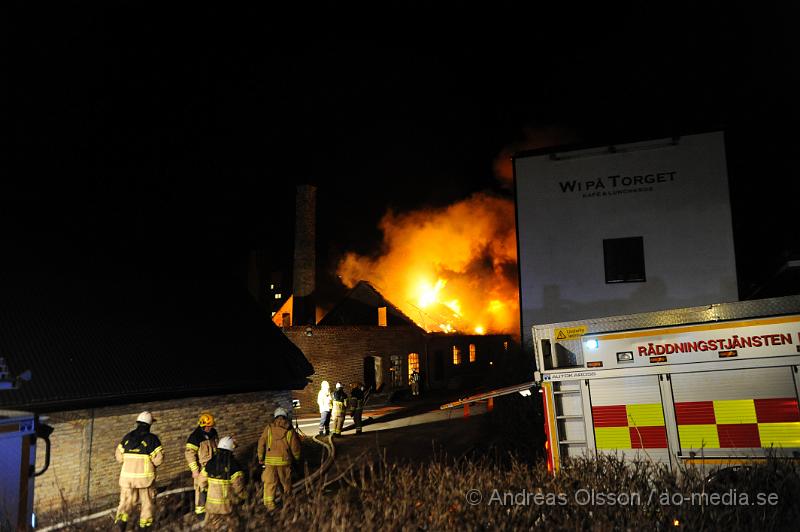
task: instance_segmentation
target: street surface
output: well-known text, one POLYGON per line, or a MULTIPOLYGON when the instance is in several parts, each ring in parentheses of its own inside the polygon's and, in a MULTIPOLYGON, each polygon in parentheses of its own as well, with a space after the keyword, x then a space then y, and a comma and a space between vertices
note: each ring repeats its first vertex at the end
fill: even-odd
MULTIPOLYGON (((334 478, 351 466, 385 459, 390 462, 404 462, 417 463, 437 457, 460 458, 473 450, 478 443, 486 438, 486 424, 487 402, 471 404, 467 413, 463 407, 444 410, 439 409, 440 405, 451 401, 454 397, 443 395, 431 396, 394 405, 378 405, 364 410, 362 434, 356 435, 351 417, 347 415, 341 437, 335 437, 336 457, 334 465, 327 474, 327 478, 334 478)), ((313 437, 318 434, 319 417, 304 416, 298 420, 298 426, 308 436, 313 437)))

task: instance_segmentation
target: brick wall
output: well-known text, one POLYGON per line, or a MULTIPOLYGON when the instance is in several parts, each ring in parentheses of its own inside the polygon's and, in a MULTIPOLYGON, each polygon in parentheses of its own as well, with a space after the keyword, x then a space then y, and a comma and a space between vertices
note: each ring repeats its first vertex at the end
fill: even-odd
POLYGON ((338 382, 348 385, 353 382, 364 382, 364 357, 377 355, 383 359, 383 381, 388 389, 392 386, 389 371, 392 355, 398 355, 402 363, 400 371, 404 380, 402 385, 407 385, 407 357, 409 353, 418 353, 423 389, 446 388, 455 389, 477 385, 491 379, 493 372, 499 369, 496 364, 505 352, 504 342, 511 342, 509 335, 428 334, 418 329, 408 327, 338 326, 311 326, 311 336, 306 336, 306 326, 284 328, 283 332, 304 354, 315 369, 311 384, 301 391, 293 391, 293 397, 301 401, 300 415, 317 414, 316 395, 320 388, 321 381, 328 380, 332 387, 338 382), (461 350, 462 363, 458 365, 453 365, 452 346, 457 345, 461 350), (469 344, 476 344, 476 361, 469 362, 469 344), (435 367, 437 357, 442 361, 435 367))
POLYGON ((306 336, 307 326, 283 328, 284 333, 304 354, 316 371, 311 378, 312 382, 302 390, 293 392, 293 397, 300 400, 301 404, 299 415, 317 414, 316 395, 323 380, 328 380, 332 388, 338 381, 346 386, 354 382, 364 382, 364 358, 368 356, 380 356, 383 360, 383 381, 389 385, 390 356, 398 354, 403 362, 403 371, 406 371, 406 358, 409 353, 414 352, 419 353, 422 365, 425 359, 425 335, 418 329, 410 327, 348 326, 311 326, 312 336, 306 336))
MULTIPOLYGON (((36 478, 34 508, 42 524, 55 520, 64 503, 73 508, 102 509, 114 506, 118 499, 118 483, 120 467, 114 456, 115 449, 122 437, 135 426, 135 419, 140 411, 150 410, 156 419, 151 430, 160 437, 165 454, 165 462, 158 470, 158 486, 191 485, 191 477, 183 456, 185 441, 196 425, 199 414, 209 410, 215 417, 219 436, 234 434, 238 444, 236 454, 244 461, 248 461, 255 445, 266 423, 272 419, 272 413, 277 406, 291 408, 291 395, 289 391, 275 392, 258 392, 208 397, 200 397, 51 413, 45 422, 53 427, 50 468, 41 476, 36 478)), ((44 466, 44 445, 37 445, 37 471, 44 466)))

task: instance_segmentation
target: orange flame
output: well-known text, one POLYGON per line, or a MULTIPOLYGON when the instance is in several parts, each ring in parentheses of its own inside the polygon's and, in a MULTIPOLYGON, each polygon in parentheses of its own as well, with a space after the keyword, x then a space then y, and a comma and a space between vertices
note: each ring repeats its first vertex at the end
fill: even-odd
POLYGON ((513 204, 511 200, 480 193, 444 208, 421 210, 403 214, 386 213, 379 224, 384 236, 384 254, 376 258, 349 253, 339 262, 337 273, 346 285, 353 286, 360 280, 369 281, 390 301, 427 331, 462 332, 471 334, 504 333, 518 334, 518 292, 513 204))

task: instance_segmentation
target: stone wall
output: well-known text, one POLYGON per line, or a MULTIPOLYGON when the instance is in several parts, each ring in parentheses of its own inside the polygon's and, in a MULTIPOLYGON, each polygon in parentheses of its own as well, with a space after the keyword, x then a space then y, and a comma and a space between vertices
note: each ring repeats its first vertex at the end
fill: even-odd
MULTIPOLYGON (((115 459, 115 448, 126 433, 134 428, 137 414, 145 410, 151 411, 156 419, 151 430, 160 437, 165 455, 165 462, 158 470, 158 487, 191 485, 191 476, 183 456, 186 439, 196 425, 199 414, 207 410, 214 415, 220 436, 234 435, 238 445, 236 453, 244 461, 248 461, 262 431, 277 405, 291 409, 291 391, 257 392, 206 397, 198 397, 51 413, 42 419, 55 429, 50 437, 52 444, 50 468, 41 476, 36 478, 34 507, 42 525, 57 519, 64 508, 80 508, 88 511, 108 508, 116 505, 119 491, 118 484, 120 466, 115 459)), ((44 466, 45 446, 40 443, 37 447, 37 471, 44 466)))

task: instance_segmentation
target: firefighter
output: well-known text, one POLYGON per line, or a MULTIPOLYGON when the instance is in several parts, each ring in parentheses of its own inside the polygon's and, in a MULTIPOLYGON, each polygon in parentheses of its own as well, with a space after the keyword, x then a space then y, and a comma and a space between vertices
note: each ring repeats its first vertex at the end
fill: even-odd
POLYGON ((413 396, 419 396, 420 390, 420 376, 419 372, 415 369, 411 375, 411 387, 413 396))
POLYGON ((185 458, 192 475, 195 494, 195 516, 202 521, 205 514, 205 508, 201 501, 201 490, 199 478, 201 470, 216 453, 218 438, 214 417, 209 413, 202 413, 199 418, 198 425, 188 438, 185 445, 185 458))
POLYGON ((284 500, 291 495, 291 466, 292 460, 299 461, 301 450, 299 437, 295 433, 288 419, 287 411, 279 406, 274 412, 273 421, 266 426, 258 442, 257 451, 257 456, 259 463, 264 469, 262 476, 264 487, 264 504, 269 511, 276 509, 275 498, 279 482, 282 488, 284 500))
POLYGON ((152 527, 156 492, 155 480, 157 468, 164 460, 161 443, 158 437, 149 430, 155 420, 150 412, 145 411, 139 414, 136 421, 137 425, 135 429, 124 436, 118 445, 115 454, 117 462, 122 464, 119 480, 120 490, 120 501, 115 518, 115 522, 121 531, 125 530, 131 512, 137 504, 141 502, 141 508, 139 516, 139 528, 143 529, 152 527))
POLYGON ((208 517, 205 527, 214 530, 235 530, 239 528, 237 520, 233 513, 234 504, 241 504, 245 499, 244 471, 242 467, 233 455, 233 451, 236 446, 234 439, 228 435, 219 440, 216 453, 203 467, 198 476, 199 484, 202 489, 202 498, 201 502, 205 507, 208 517))
POLYGON ((322 381, 320 390, 317 399, 320 412, 320 416, 319 435, 326 435, 330 433, 331 407, 332 399, 328 381, 322 381))
POLYGON ((350 401, 352 408, 352 416, 355 427, 355 433, 359 435, 362 431, 362 416, 365 399, 364 388, 363 384, 357 383, 355 387, 351 390, 350 401))
POLYGON ((333 394, 333 403, 332 416, 333 424, 332 435, 340 436, 344 422, 346 410, 347 395, 343 388, 342 384, 337 382, 335 390, 333 394))

